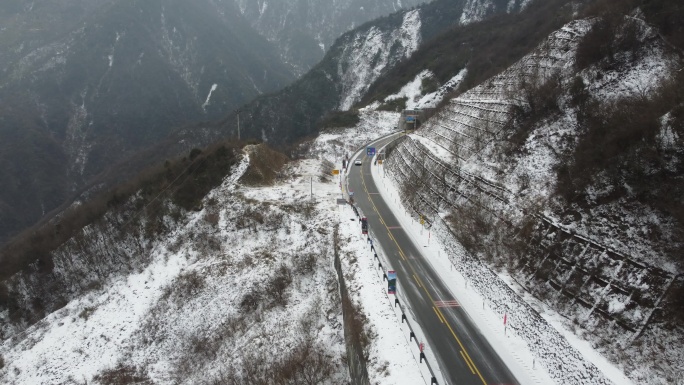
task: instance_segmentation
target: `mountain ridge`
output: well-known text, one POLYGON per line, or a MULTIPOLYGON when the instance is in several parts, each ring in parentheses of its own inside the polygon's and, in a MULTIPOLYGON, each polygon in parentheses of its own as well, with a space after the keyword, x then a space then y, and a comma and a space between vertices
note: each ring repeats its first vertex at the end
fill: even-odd
MULTIPOLYGON (((5 169, 4 184, 33 192, 22 196, 5 189, 0 196, 5 206, 0 227, 4 235, 16 228, 11 222, 16 221, 27 224, 54 208, 111 164, 162 138, 173 128, 191 121, 215 118, 263 92, 272 91, 295 79, 268 43, 232 12, 220 13, 208 2, 189 5, 185 2, 131 3, 116 1, 98 1, 73 14, 67 12, 51 14, 56 6, 41 4, 20 15, 13 15, 14 24, 24 24, 21 34, 6 28, 2 33, 6 49, 0 64, 6 74, 0 87, 0 98, 3 102, 2 142, 10 144, 0 155, 4 164, 23 163, 22 172, 5 169), (31 174, 45 172, 51 176, 51 183, 24 180, 27 168, 31 174), (34 31, 32 26, 47 18, 49 28, 57 24, 64 32, 34 31), (49 147, 49 157, 39 157, 40 147, 31 149, 31 140, 49 147), (14 131, 22 131, 26 139, 24 143, 12 142, 14 131), (16 39, 32 34, 37 35, 25 42, 16 39)), ((83 4, 73 0, 67 3, 76 8, 83 4)))

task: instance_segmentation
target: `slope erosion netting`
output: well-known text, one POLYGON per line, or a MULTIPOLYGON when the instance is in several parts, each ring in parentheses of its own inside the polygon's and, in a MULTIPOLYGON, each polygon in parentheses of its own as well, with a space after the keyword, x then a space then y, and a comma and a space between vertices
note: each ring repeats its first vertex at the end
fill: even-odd
MULTIPOLYGON (((653 313, 675 279, 675 275, 659 268, 640 262, 634 257, 622 255, 607 247, 573 234, 557 226, 546 218, 542 217, 534 220, 533 230, 528 235, 527 255, 515 263, 517 267, 513 272, 517 280, 531 292, 553 304, 566 316, 579 320, 585 327, 592 329, 616 325, 633 335, 645 327, 653 313)), ((516 226, 509 221, 509 193, 504 188, 449 167, 438 159, 418 142, 408 138, 393 151, 387 165, 399 181, 406 200, 417 212, 440 222, 444 212, 459 212, 482 211, 485 221, 498 221, 502 227, 516 226)))
POLYGON ((491 142, 503 136, 516 112, 516 108, 529 108, 530 101, 526 94, 528 90, 556 76, 573 61, 574 50, 582 34, 589 26, 586 21, 575 21, 553 34, 534 52, 500 74, 467 92, 453 99, 417 133, 431 140, 461 160, 466 161, 482 151, 491 142))

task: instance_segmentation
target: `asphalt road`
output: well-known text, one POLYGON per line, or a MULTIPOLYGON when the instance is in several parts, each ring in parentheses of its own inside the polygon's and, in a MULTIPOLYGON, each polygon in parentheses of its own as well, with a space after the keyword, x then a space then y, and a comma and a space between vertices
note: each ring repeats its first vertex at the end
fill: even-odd
MULTIPOLYGON (((415 245, 404 231, 388 206, 380 195, 371 175, 371 158, 363 154, 358 157, 363 161, 363 166, 354 166, 352 158, 348 180, 349 191, 354 191, 354 201, 367 218, 370 227, 375 237, 373 241, 380 243, 397 275, 399 286, 427 339, 427 349, 431 349, 447 382, 454 385, 483 385, 518 384, 513 375, 474 324, 470 317, 459 305, 457 293, 452 294, 426 260, 429 256, 421 252, 422 245, 415 245)), ((398 137, 394 136, 378 140, 369 145, 379 149, 398 137)))

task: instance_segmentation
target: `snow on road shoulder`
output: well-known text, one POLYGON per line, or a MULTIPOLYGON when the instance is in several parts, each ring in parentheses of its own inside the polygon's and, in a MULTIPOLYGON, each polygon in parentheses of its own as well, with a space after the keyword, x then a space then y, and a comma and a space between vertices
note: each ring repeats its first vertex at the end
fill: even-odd
POLYGON ((372 384, 413 385, 427 383, 430 376, 424 363, 420 363, 419 352, 415 342, 409 340, 409 331, 405 323, 401 323, 401 312, 396 309, 387 291, 387 283, 383 279, 383 272, 374 258, 365 236, 361 236, 360 223, 349 205, 339 207, 340 238, 342 243, 341 256, 343 269, 350 295, 361 305, 361 309, 366 316, 373 339, 369 350, 368 373, 372 384))
MULTIPOLYGON (((425 364, 419 363, 419 351, 414 341, 409 341, 409 331, 406 323, 401 323, 401 311, 394 307, 387 293, 387 287, 380 270, 375 262, 365 237, 361 236, 359 223, 350 206, 344 205, 336 207, 341 241, 341 262, 347 286, 354 302, 358 303, 367 319, 373 338, 369 349, 368 370, 372 384, 414 385, 421 384, 429 384, 429 373, 425 364)), ((342 158, 346 155, 353 159, 352 154, 376 138, 392 133, 400 116, 398 113, 361 109, 360 114, 360 122, 355 127, 322 133, 311 145, 309 154, 339 166, 342 158)), ((332 205, 337 198, 342 198, 341 187, 344 182, 341 175, 339 181, 333 181, 334 194, 329 201, 332 205)))

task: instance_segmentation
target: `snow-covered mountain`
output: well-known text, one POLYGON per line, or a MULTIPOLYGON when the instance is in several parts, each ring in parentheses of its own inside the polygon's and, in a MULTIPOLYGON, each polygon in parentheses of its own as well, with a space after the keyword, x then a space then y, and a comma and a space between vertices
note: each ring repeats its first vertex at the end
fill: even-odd
MULTIPOLYGON (((280 144, 298 142, 326 125, 357 121, 346 135, 335 136, 329 130, 307 145, 289 147, 290 153, 334 159, 362 145, 369 132, 386 132, 405 121, 399 113, 373 110, 417 109, 421 127, 389 150, 385 166, 409 212, 421 214, 465 286, 494 313, 506 317, 509 332, 557 384, 644 383, 662 385, 674 383, 682 377, 684 209, 682 57, 684 45, 681 18, 662 15, 682 15, 677 5, 664 0, 638 4, 616 0, 621 7, 585 7, 583 3, 562 0, 504 1, 437 1, 369 23, 342 36, 315 68, 282 92, 260 97, 240 109, 240 137, 280 144), (615 365, 599 364, 606 357, 615 365)), ((325 180, 332 167, 328 162, 305 162, 279 169, 284 157, 251 145, 246 156, 236 149, 194 151, 157 169, 155 180, 125 194, 118 191, 74 219, 66 213, 4 252, 3 261, 12 270, 0 285, 0 378, 9 382, 111 382, 115 379, 158 382, 244 381, 244 373, 274 376, 297 360, 330 358, 318 373, 334 384, 345 376, 339 302, 324 287, 332 287, 335 209, 331 202, 339 186, 329 180, 315 186, 320 202, 306 204, 314 176, 325 180), (219 187, 208 190, 206 167, 230 174, 219 187), (272 354, 290 343, 293 353, 282 360, 272 354), (286 329, 285 337, 266 331, 286 329), (242 354, 248 343, 254 355, 242 354)), ((168 156, 228 136, 237 136, 237 113, 219 122, 188 126, 162 144, 168 156)), ((390 363, 372 362, 379 383, 390 363)), ((221 88, 211 86, 207 107, 221 88)), ((355 255, 350 255, 344 266, 359 265, 355 255)), ((354 242, 350 232, 345 248, 354 242)))
MULTIPOLYGON (((377 15, 412 6, 414 2, 383 1, 373 2, 288 2, 196 1, 165 0, 157 3, 133 3, 114 0, 83 1, 72 0, 56 3, 17 1, 0 4, 0 18, 3 22, 0 58, 0 95, 3 122, 0 128, 1 162, 12 166, 0 170, 0 180, 6 188, 0 192, 0 240, 28 226, 90 186, 125 179, 125 175, 155 161, 174 156, 196 145, 205 145, 218 138, 237 134, 234 115, 227 119, 231 126, 218 131, 200 130, 190 122, 216 120, 256 96, 279 89, 294 79, 293 62, 298 72, 314 64, 322 51, 321 43, 327 50, 339 33, 377 15), (189 127, 190 137, 173 137, 159 148, 139 156, 140 149, 154 145, 179 126, 189 127), (302 54, 313 43, 315 55, 302 54), (309 58, 304 62, 282 60, 295 57, 309 58), (123 172, 118 162, 133 158, 127 162, 123 172)), ((410 12, 397 13, 354 31, 335 46, 318 68, 336 67, 312 72, 301 86, 293 86, 297 95, 293 100, 282 101, 292 90, 261 102, 259 129, 251 129, 254 109, 244 116, 244 137, 294 140, 315 130, 315 122, 331 108, 349 108, 380 74, 415 51, 418 43, 461 21, 464 2, 439 0, 410 12), (286 104, 303 100, 315 106, 302 117, 287 116, 289 123, 283 125, 281 112, 293 108, 286 104), (284 108, 264 106, 272 102, 284 108)), ((518 8, 470 0, 467 11, 483 16, 518 8)))
POLYGON ((277 47, 283 60, 291 66, 296 74, 304 74, 323 58, 325 53, 340 35, 359 26, 368 21, 405 9, 409 9, 427 1, 423 0, 337 0, 333 1, 307 0, 283 0, 279 1, 259 0, 234 0, 243 15, 259 33, 263 35, 277 47))
POLYGON ((339 110, 346 110, 351 108, 354 103, 358 101, 367 89, 368 85, 378 78, 391 65, 409 57, 419 46, 421 37, 420 33, 421 19, 419 10, 413 10, 404 15, 402 23, 399 28, 384 31, 374 26, 367 29, 359 29, 353 34, 345 35, 340 41, 342 48, 338 63, 338 74, 342 88, 341 92, 339 110))
MULTIPOLYGON (((333 111, 350 109, 365 96, 373 83, 382 76, 410 58, 423 42, 429 41, 445 31, 460 25, 465 1, 437 0, 417 7, 411 10, 401 11, 365 24, 342 35, 331 47, 321 62, 296 82, 277 93, 259 98, 244 106, 239 111, 229 115, 218 125, 204 124, 201 136, 197 135, 197 130, 183 130, 163 146, 169 149, 179 143, 192 143, 202 145, 221 137, 238 136, 238 120, 241 138, 255 138, 263 141, 293 143, 318 131, 319 124, 325 115, 333 111)), ((481 4, 481 17, 520 10, 521 1, 503 4, 484 2, 470 2, 471 10, 481 4)))
MULTIPOLYGON (((355 130, 327 135, 312 144, 312 158, 283 165, 285 158, 262 145, 240 148, 225 146, 192 154, 192 181, 174 175, 188 166, 186 158, 158 170, 160 174, 146 174, 142 189, 114 192, 102 216, 81 229, 74 229, 74 236, 33 265, 0 283, 0 382, 8 384, 148 382, 157 384, 236 383, 307 383, 341 384, 349 382, 339 282, 333 261, 338 253, 345 267, 351 307, 362 309, 361 296, 376 296, 383 281, 373 284, 361 278, 373 271, 358 272, 357 258, 367 245, 347 219, 337 209, 338 182, 331 178, 332 160, 394 127, 397 114, 369 112, 355 130), (214 178, 218 185, 205 194, 193 192, 198 179, 214 178)), ((379 301, 382 307, 358 315, 366 340, 364 354, 373 358, 371 377, 376 380, 421 381, 419 365, 402 347, 392 349, 399 364, 388 364, 377 343, 395 343, 395 336, 386 335, 387 330, 400 329, 399 317, 390 325, 385 322, 392 307, 379 301)), ((65 227, 70 215, 63 216, 61 225, 65 227)))

